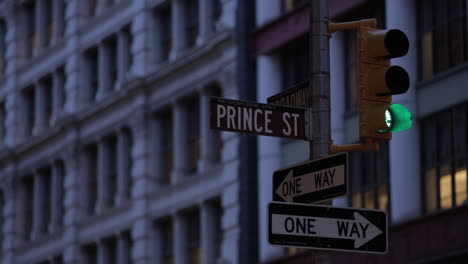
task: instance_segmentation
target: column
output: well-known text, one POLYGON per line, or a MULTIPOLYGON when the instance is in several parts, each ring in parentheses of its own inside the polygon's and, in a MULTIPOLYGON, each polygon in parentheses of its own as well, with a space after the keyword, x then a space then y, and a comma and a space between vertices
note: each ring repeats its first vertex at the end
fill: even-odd
POLYGON ((117 49, 117 81, 115 89, 117 90, 120 89, 123 83, 126 79, 126 76, 129 69, 129 57, 131 53, 130 48, 130 34, 127 30, 123 29, 118 32, 117 49))
POLYGON ((111 80, 110 79, 109 56, 110 56, 108 47, 107 46, 105 42, 106 41, 104 41, 99 44, 98 51, 98 90, 96 96, 96 100, 100 100, 106 96, 110 89, 111 80))
MULTIPOLYGON (((419 133, 418 118, 413 116, 413 124, 410 130, 400 133, 394 133, 392 139, 389 143, 390 147, 390 190, 392 224, 403 222, 421 216, 422 212, 421 191, 422 182, 420 176, 419 133)), ((416 1, 412 0, 395 0, 391 1, 386 1, 386 24, 389 29, 396 28, 402 30, 408 36, 410 49, 407 55, 401 58, 392 59, 392 64, 402 66, 408 73, 411 81, 409 90, 405 94, 393 96, 393 102, 404 104, 414 116, 417 113, 416 104, 416 90, 414 84, 417 79, 418 46, 417 37, 417 21, 413 18, 417 17, 417 8, 416 1)))
POLYGON ((45 115, 45 93, 44 89, 45 89, 41 81, 39 81, 34 85, 35 91, 35 96, 34 101, 35 99, 34 107, 35 107, 34 111, 35 119, 34 117, 35 123, 33 129, 33 134, 37 134, 40 130, 44 129, 46 116, 45 115))
MULTIPOLYGON (((272 137, 259 137, 257 142, 258 150, 258 181, 259 205, 258 203, 259 213, 259 257, 261 262, 267 262, 267 261, 281 256, 283 253, 282 249, 269 244, 267 240, 268 235, 266 226, 268 221, 267 211, 261 208, 267 208, 268 204, 272 199, 272 175, 275 169, 279 169, 282 163, 281 152, 281 139, 272 137)), ((277 93, 281 90, 281 64, 278 56, 269 56, 263 55, 258 57, 257 70, 257 101, 266 101, 266 98, 277 93)))
POLYGON ((151 232, 151 239, 152 251, 151 258, 154 263, 162 263, 163 261, 163 244, 167 242, 163 240, 163 232, 160 224, 158 223, 156 224, 155 224, 153 228, 153 232, 151 232))
POLYGON ((21 219, 23 219, 20 214, 17 214, 17 208, 22 207, 22 212, 25 208, 21 206, 21 200, 23 196, 19 192, 19 197, 15 200, 15 193, 17 189, 13 187, 20 182, 13 182, 13 165, 7 165, 9 168, 3 170, 3 176, 6 178, 1 182, 4 200, 4 205, 3 210, 0 211, 4 220, 1 229, 3 233, 2 257, 3 263, 15 263, 16 243, 17 240, 22 238, 21 233, 17 233, 15 229, 17 225, 22 223, 21 219))
POLYGON ((34 50, 34 55, 38 55, 45 47, 46 42, 47 38, 47 26, 45 5, 44 0, 38 0, 34 3, 36 3, 35 8, 35 24, 36 42, 36 46, 34 50))
POLYGON ((108 173, 109 155, 108 143, 105 139, 101 139, 98 144, 98 186, 97 201, 96 205, 95 212, 99 213, 105 210, 109 205, 109 177, 108 173))
POLYGON ((186 36, 184 27, 186 22, 184 12, 184 4, 183 0, 173 0, 171 7, 171 34, 172 44, 171 51, 169 57, 170 61, 177 59, 182 51, 186 48, 186 42, 187 37, 186 36))
POLYGON ((63 206, 62 207, 63 201, 63 182, 64 172, 61 164, 57 162, 52 166, 51 171, 51 202, 51 219, 48 228, 48 233, 52 233, 60 229, 62 224, 63 206))
POLYGON ((129 195, 130 177, 130 170, 129 166, 131 165, 129 161, 131 156, 130 143, 130 135, 124 130, 120 130, 117 136, 117 191, 115 199, 115 205, 122 205, 124 201, 128 199, 129 195))
POLYGON ((198 163, 198 167, 201 172, 205 171, 210 165, 214 159, 214 146, 216 138, 214 136, 213 130, 210 129, 210 100, 208 91, 202 90, 200 94, 200 101, 199 105, 200 109, 200 134, 201 138, 200 147, 200 159, 198 163))
POLYGON ((65 15, 65 1, 63 0, 52 0, 52 18, 54 22, 54 26, 52 38, 52 44, 56 44, 62 37, 64 35, 65 15))
POLYGON ((118 235, 117 240, 117 263, 115 264, 129 264, 130 262, 130 242, 130 237, 128 236, 124 233, 118 235))
POLYGON ((212 34, 212 29, 214 28, 212 24, 214 23, 213 18, 213 1, 215 0, 199 0, 199 27, 197 41, 196 40, 197 45, 200 45, 205 42, 208 37, 212 34))
POLYGON ((171 173, 171 184, 176 183, 181 180, 184 175, 185 165, 187 160, 185 150, 185 131, 186 127, 183 106, 181 101, 176 101, 173 107, 173 136, 173 170, 171 173))
POLYGON ((60 70, 58 70, 53 73, 52 94, 52 116, 50 122, 52 124, 56 122, 57 118, 62 114, 63 98, 65 81, 64 80, 65 77, 63 72, 60 70))
MULTIPOLYGON (((65 165, 63 169, 63 208, 64 212, 63 219, 64 241, 63 260, 64 264, 81 264, 80 257, 79 232, 78 226, 79 222, 85 214, 86 206, 85 208, 83 196, 81 188, 84 184, 84 177, 79 177, 84 175, 81 170, 79 159, 82 154, 75 141, 71 140, 68 144, 63 154, 65 165)), ((74 136, 78 136, 76 132, 74 136)))
POLYGON ((220 234, 215 234, 215 217, 213 208, 211 204, 206 202, 201 205, 201 217, 200 222, 201 238, 202 258, 203 264, 209 264, 216 263, 216 236, 220 234))
POLYGON ((187 238, 186 234, 187 234, 186 222, 182 213, 178 212, 173 216, 174 222, 174 234, 173 232, 174 237, 173 241, 174 259, 174 264, 183 264, 188 263, 187 252, 187 238))
POLYGON ((37 172, 34 176, 33 207, 33 226, 31 236, 31 240, 37 240, 42 235, 43 235, 45 223, 44 221, 45 219, 44 212, 43 208, 45 207, 45 200, 46 200, 44 176, 41 172, 37 172))

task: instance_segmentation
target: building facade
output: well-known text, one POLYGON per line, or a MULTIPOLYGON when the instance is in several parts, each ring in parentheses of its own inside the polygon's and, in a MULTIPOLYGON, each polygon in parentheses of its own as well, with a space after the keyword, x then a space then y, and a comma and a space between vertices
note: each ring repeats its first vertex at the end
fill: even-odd
POLYGON ((24 0, 2 0, 0 4, 0 171, 1 193, 0 205, 1 263, 48 264, 75 263, 79 264, 170 263, 237 263, 239 226, 237 134, 211 131, 209 127, 209 96, 239 97, 236 84, 235 0, 24 0))
MULTIPOLYGON (((410 89, 403 95, 393 96, 393 101, 407 106, 413 114, 413 126, 410 130, 393 134, 392 141, 382 143, 378 152, 349 152, 349 191, 347 196, 333 201, 333 205, 387 210, 389 225, 389 252, 384 255, 337 253, 271 246, 267 241, 267 210, 259 210, 259 254, 261 262, 274 263, 466 263, 468 259, 468 241, 463 231, 468 214, 467 199, 467 112, 468 93, 464 87, 467 74, 467 6, 465 1, 422 1, 412 0, 370 1, 362 0, 351 1, 329 0, 330 19, 336 23, 377 17, 379 28, 400 29, 409 37, 410 49, 406 56, 392 60, 392 64, 399 65, 406 69, 411 79, 410 89)), ((256 0, 256 26, 253 52, 257 59, 257 101, 264 102, 270 96, 309 79, 309 48, 308 43, 309 1, 276 0, 270 1, 256 0)), ((356 32, 351 30, 334 33, 330 39, 331 119, 332 140, 334 144, 350 144, 358 141, 358 91, 357 74, 358 70, 356 32)), ((304 142, 262 137, 258 141, 259 154, 258 167, 259 191, 259 208, 266 208, 271 199, 271 176, 273 171, 309 159, 308 143, 304 142)))

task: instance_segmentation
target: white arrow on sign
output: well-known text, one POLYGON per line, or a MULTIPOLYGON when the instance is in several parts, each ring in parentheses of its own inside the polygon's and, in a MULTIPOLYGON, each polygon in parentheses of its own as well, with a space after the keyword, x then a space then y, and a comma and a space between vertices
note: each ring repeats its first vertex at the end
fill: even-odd
POLYGON ((321 237, 344 239, 350 239, 354 240, 354 248, 359 248, 379 235, 383 232, 357 212, 354 212, 354 220, 331 218, 315 217, 291 215, 277 214, 272 214, 272 233, 282 235, 304 236, 321 237))
POLYGON ((293 202, 294 197, 313 192, 321 190, 326 189, 345 184, 345 165, 340 165, 338 166, 332 167, 322 170, 309 173, 299 176, 293 177, 293 170, 290 170, 287 176, 275 191, 282 199, 288 202, 293 202))

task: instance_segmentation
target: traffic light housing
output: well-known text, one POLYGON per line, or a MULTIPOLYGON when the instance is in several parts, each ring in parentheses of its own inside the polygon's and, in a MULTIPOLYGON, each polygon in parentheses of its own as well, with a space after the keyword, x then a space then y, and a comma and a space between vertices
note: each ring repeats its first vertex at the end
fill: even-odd
POLYGON ((398 29, 384 30, 376 29, 376 19, 361 21, 358 28, 359 66, 359 128, 361 141, 378 140, 390 140, 392 137, 392 132, 407 130, 412 125, 412 117, 410 112, 404 106, 397 104, 391 104, 393 95, 405 93, 409 88, 410 82, 408 74, 401 66, 390 66, 390 59, 405 56, 409 48, 409 43, 408 39, 404 33, 398 29))

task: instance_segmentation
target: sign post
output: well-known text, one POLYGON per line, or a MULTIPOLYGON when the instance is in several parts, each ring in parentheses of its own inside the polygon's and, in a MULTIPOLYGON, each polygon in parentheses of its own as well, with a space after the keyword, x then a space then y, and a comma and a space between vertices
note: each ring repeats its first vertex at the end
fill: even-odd
POLYGON ((275 171, 273 175, 273 200, 283 202, 308 203, 317 202, 346 195, 347 191, 347 153, 340 153, 340 154, 329 156, 322 159, 306 162, 296 166, 275 171))
POLYGON ((366 253, 378 253, 383 254, 387 252, 388 243, 388 239, 387 235, 388 231, 387 216, 384 211, 376 210, 334 207, 321 205, 306 205, 286 203, 279 203, 271 202, 268 207, 268 239, 271 244, 293 247, 301 247, 328 250, 347 251, 366 253))
POLYGON ((233 100, 212 97, 210 100, 210 125, 211 129, 215 129, 235 132, 239 132, 270 136, 300 139, 306 139, 306 124, 305 109, 299 108, 257 103, 245 101, 233 100))

